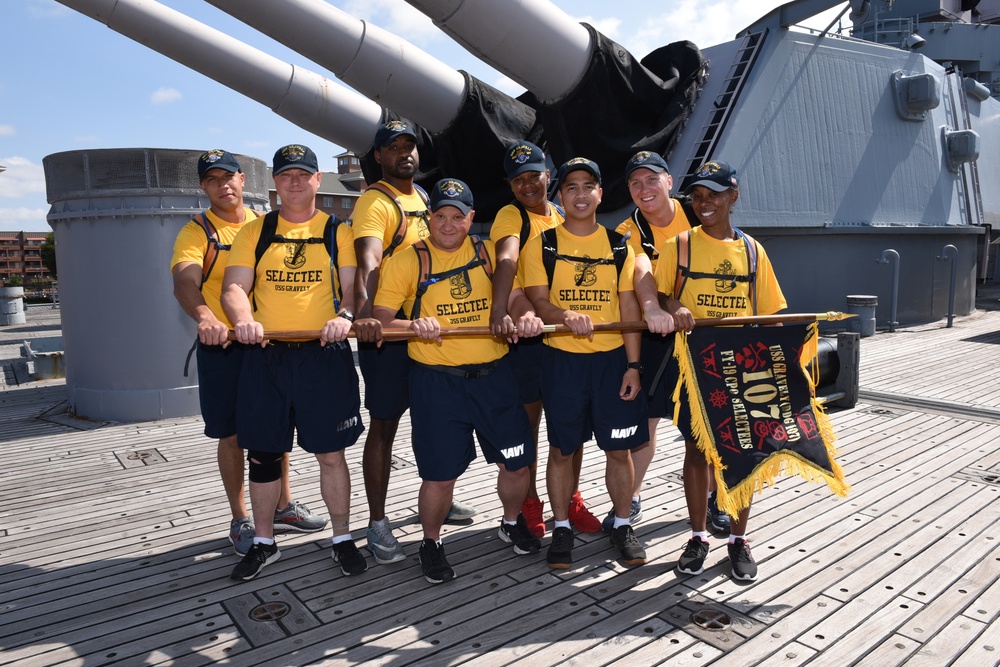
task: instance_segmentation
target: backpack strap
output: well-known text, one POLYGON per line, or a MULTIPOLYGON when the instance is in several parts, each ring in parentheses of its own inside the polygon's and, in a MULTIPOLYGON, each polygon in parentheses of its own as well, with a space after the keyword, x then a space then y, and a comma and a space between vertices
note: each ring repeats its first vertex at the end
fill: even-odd
POLYGON ((677 235, 678 250, 677 263, 677 272, 675 277, 673 299, 679 300, 687 279, 690 262, 690 230, 687 230, 677 235))
POLYGON ((481 265, 488 279, 492 281, 493 267, 483 239, 477 235, 469 235, 469 239, 473 242, 476 254, 466 265, 436 274, 431 271, 431 255, 429 247, 425 240, 421 240, 413 244, 419 260, 418 279, 414 302, 410 314, 410 320, 419 319, 421 310, 421 299, 431 285, 468 271, 481 265))
POLYGON ((646 255, 651 261, 655 261, 659 258, 659 254, 655 247, 655 242, 650 224, 640 210, 636 207, 631 216, 639 231, 641 245, 646 255))
POLYGON ((425 207, 423 211, 408 211, 404 210, 402 203, 396 194, 386 185, 381 180, 367 187, 373 189, 389 198, 395 205, 400 217, 390 245, 383 251, 383 259, 392 255, 405 239, 408 225, 408 217, 421 217, 427 225, 429 218, 428 208, 429 204, 429 198, 425 190, 414 182, 413 187, 424 203, 425 207))
POLYGON ((700 222, 693 207, 692 199, 690 195, 679 195, 672 198, 680 203, 681 207, 684 212, 690 226, 692 227, 699 226, 700 222))
POLYGON ((748 291, 752 306, 752 314, 757 316, 757 286, 756 282, 757 262, 758 253, 757 250, 757 242, 751 237, 738 228, 734 228, 734 232, 744 243, 748 264, 748 280, 749 286, 748 291))
POLYGON ((617 275, 619 279, 627 258, 628 248, 626 241, 626 237, 609 228, 605 228, 611 248, 612 258, 596 258, 569 256, 558 253, 556 228, 552 228, 542 232, 542 259, 546 272, 550 290, 552 285, 556 260, 595 265, 603 265, 612 264, 616 266, 617 275))
POLYGON ((208 242, 202 266, 202 287, 208 279, 217 262, 219 255, 221 251, 229 251, 232 247, 227 244, 222 244, 219 242, 217 230, 208 218, 206 213, 202 212, 193 218, 205 232, 208 242))

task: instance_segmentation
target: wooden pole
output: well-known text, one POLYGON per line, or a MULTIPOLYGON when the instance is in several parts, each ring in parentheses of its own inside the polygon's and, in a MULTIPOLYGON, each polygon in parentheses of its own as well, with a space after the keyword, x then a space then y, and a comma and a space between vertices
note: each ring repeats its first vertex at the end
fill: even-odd
MULTIPOLYGON (((787 323, 810 322, 819 320, 834 321, 846 319, 858 315, 832 311, 822 313, 800 313, 722 318, 704 318, 695 320, 695 327, 719 326, 768 325, 787 323)), ((286 331, 264 331, 265 340, 314 340, 319 338, 320 330, 288 330, 286 331)), ((628 321, 626 322, 594 323, 594 332, 611 331, 636 331, 647 330, 645 321, 628 321)), ((491 336, 490 328, 486 326, 442 328, 440 332, 441 336, 491 336)), ((403 340, 417 337, 411 329, 398 329, 382 328, 383 338, 387 340, 403 340)), ((559 324, 543 325, 543 333, 573 333, 566 325, 559 324)), ((229 331, 229 340, 236 340, 234 332, 229 331)), ((353 329, 347 337, 355 337, 353 329)))

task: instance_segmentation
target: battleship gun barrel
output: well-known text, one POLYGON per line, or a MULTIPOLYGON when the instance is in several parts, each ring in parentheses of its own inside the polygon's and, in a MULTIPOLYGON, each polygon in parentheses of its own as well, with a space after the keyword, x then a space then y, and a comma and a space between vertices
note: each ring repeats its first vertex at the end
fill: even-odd
POLYGON ((586 73, 591 59, 592 44, 590 32, 550 2, 535 0, 517 0, 501 3, 490 0, 407 0, 407 2, 432 19, 437 26, 471 53, 534 93, 542 103, 558 100, 570 92, 586 73))
POLYGON ((327 78, 303 68, 287 63, 159 3, 149 0, 57 0, 62 4, 102 23, 114 30, 270 108, 279 115, 306 130, 344 147, 364 151, 371 143, 371 139, 385 111, 376 103, 338 85, 327 78))
POLYGON ((284 0, 277 8, 272 0, 205 0, 209 3, 333 72, 337 77, 368 98, 407 117, 411 121, 433 133, 444 131, 458 113, 465 99, 466 79, 461 73, 399 37, 369 22, 358 19, 320 0, 284 0))

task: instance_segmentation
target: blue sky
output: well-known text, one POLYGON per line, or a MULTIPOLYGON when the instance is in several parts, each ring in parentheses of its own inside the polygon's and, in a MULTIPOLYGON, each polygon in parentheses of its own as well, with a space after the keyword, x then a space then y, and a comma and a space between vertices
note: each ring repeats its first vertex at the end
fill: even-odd
MULTIPOLYGON (((0 163, 7 170, 0 175, 0 230, 49 231, 42 161, 47 154, 91 148, 148 147, 202 150, 219 147, 269 160, 276 147, 293 142, 306 143, 318 153, 322 169, 335 170, 334 156, 343 149, 301 129, 257 103, 107 28, 102 24, 53 0, 10 0, 0 3, 0 22, 4 27, 4 62, 0 74, 0 163)), ((552 2, 576 20, 588 22, 639 57, 664 44, 686 38, 703 47, 730 40, 737 31, 780 4, 781 0, 662 0, 655 2, 631 0, 556 0, 552 2)), ((523 89, 466 52, 403 0, 334 0, 328 3, 401 36, 456 69, 461 69, 510 94, 519 94, 523 89)), ((283 60, 335 78, 325 70, 211 6, 195 0, 159 0, 165 4, 283 60)), ((808 23, 823 28, 832 17, 830 12, 808 23)))

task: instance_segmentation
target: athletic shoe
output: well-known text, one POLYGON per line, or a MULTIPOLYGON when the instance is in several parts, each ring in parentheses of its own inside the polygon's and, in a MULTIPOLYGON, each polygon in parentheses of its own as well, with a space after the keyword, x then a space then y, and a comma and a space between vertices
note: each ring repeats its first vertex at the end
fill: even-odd
POLYGON ((266 566, 280 558, 280 553, 276 543, 269 545, 261 543, 253 543, 241 561, 236 565, 229 578, 238 581, 242 580, 246 581, 254 579, 266 566))
POLYGON ((710 526, 716 531, 722 533, 730 533, 731 520, 729 516, 718 508, 716 493, 714 492, 709 496, 707 520, 710 526))
POLYGON ((478 513, 478 509, 473 506, 453 499, 452 503, 446 518, 447 521, 466 520, 478 513))
POLYGON ((732 566, 731 572, 732 578, 742 581, 754 581, 757 576, 757 565, 750 551, 748 543, 743 538, 738 538, 733 542, 728 545, 729 558, 732 566))
POLYGON ((537 498, 526 497, 521 512, 525 519, 529 531, 537 538, 545 537, 546 528, 543 516, 544 502, 537 498))
MULTIPOLYGON (((631 500, 630 511, 630 516, 629 521, 630 525, 635 525, 643 518, 643 514, 641 506, 641 500, 631 500)), ((604 533, 610 534, 614 528, 614 524, 616 516, 613 508, 601 523, 601 527, 604 533)))
POLYGON ((684 574, 695 575, 702 573, 704 569, 705 562, 709 553, 709 543, 693 536, 687 543, 683 552, 677 563, 677 571, 684 574))
POLYGON ((645 564, 646 560, 646 554, 635 536, 634 532, 631 525, 623 525, 618 528, 613 530, 611 534, 611 544, 621 552, 621 561, 625 564, 631 566, 636 566, 645 564))
POLYGON ((550 567, 554 569, 569 569, 572 565, 572 550, 575 539, 572 528, 556 527, 553 531, 551 544, 547 553, 547 561, 550 567))
POLYGON ((601 521, 589 511, 585 505, 580 492, 576 491, 572 497, 569 506, 568 517, 574 528, 584 533, 597 533, 601 531, 601 521))
POLYGON ((392 533, 388 518, 385 517, 381 520, 373 522, 367 530, 367 547, 378 564, 388 564, 398 562, 405 559, 405 552, 392 533))
POLYGON ((232 545, 237 556, 245 556, 249 550, 253 542, 255 535, 255 527, 251 517, 245 517, 240 519, 232 519, 230 527, 229 540, 232 545))
POLYGON ((342 573, 346 576, 356 575, 364 572, 369 568, 365 558, 358 549, 353 540, 346 540, 332 544, 332 551, 331 555, 333 560, 340 565, 342 573))
POLYGON ((523 555, 537 553, 540 548, 540 542, 538 538, 531 534, 529 530, 523 514, 518 515, 515 525, 510 525, 501 521, 498 535, 502 541, 513 544, 514 553, 518 555, 523 555))
POLYGON ((297 501, 291 501, 288 506, 275 512, 274 521, 274 530, 289 530, 308 533, 320 531, 327 525, 327 519, 311 513, 305 505, 297 501))
POLYGON ((423 539, 419 551, 419 559, 422 571, 426 580, 430 583, 435 584, 441 583, 451 580, 455 577, 455 572, 448 563, 443 545, 431 539, 423 539))

